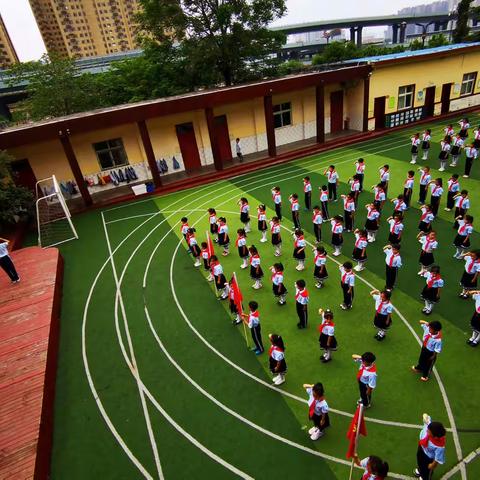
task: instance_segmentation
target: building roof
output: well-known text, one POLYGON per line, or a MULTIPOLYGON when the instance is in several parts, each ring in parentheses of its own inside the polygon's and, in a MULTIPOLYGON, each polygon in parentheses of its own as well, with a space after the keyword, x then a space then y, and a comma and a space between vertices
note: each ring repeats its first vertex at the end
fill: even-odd
POLYGON ((343 64, 356 64, 377 63, 399 61, 417 57, 424 56, 447 53, 459 53, 458 50, 463 49, 471 50, 480 48, 480 42, 473 42, 471 43, 462 43, 431 48, 428 48, 420 50, 399 52, 385 55, 380 55, 351 59, 340 62, 343 64))

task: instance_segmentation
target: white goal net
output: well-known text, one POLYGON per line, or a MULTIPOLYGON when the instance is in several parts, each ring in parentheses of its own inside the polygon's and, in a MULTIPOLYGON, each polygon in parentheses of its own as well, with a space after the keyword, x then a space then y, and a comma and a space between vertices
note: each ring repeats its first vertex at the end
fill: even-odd
POLYGON ((55 176, 38 181, 36 185, 36 193, 37 197, 36 204, 36 208, 38 232, 38 243, 42 248, 51 247, 78 238, 77 233, 71 219, 71 215, 67 206, 59 184, 55 176))

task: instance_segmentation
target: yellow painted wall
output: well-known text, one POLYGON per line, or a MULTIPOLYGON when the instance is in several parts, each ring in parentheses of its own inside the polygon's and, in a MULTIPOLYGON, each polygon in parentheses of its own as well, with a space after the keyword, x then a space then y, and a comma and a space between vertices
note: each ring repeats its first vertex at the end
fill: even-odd
POLYGON ((50 141, 36 143, 15 148, 9 149, 8 153, 18 160, 24 159, 28 160, 37 179, 40 180, 55 175, 59 181, 64 181, 73 180, 73 175, 59 139, 50 141))
POLYGON ((132 164, 138 163, 146 160, 145 154, 141 145, 141 139, 136 124, 127 124, 116 127, 107 129, 103 129, 81 134, 72 134, 70 140, 78 161, 81 171, 86 175, 98 173, 101 169, 95 152, 93 146, 94 143, 117 138, 122 138, 129 163, 132 164))
MULTIPOLYGON (((461 85, 463 74, 478 71, 480 64, 480 52, 472 52, 464 54, 424 61, 411 62, 395 65, 376 65, 371 77, 369 107, 369 117, 373 116, 374 101, 375 97, 387 96, 396 98, 394 105, 390 109, 388 97, 386 103, 386 113, 397 111, 397 104, 398 90, 400 86, 415 84, 415 90, 414 107, 424 105, 424 100, 419 101, 417 97, 418 91, 434 85, 436 86, 435 101, 440 102, 442 86, 445 82, 461 85)), ((452 86, 451 100, 460 97, 459 91, 455 93, 452 86)), ((480 93, 478 73, 474 93, 480 93)))

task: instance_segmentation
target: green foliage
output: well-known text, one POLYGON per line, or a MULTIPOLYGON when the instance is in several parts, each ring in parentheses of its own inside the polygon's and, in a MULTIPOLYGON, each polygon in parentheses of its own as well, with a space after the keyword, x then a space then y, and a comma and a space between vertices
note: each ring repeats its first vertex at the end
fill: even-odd
POLYGON ((359 48, 354 44, 350 42, 333 42, 326 46, 326 47, 321 54, 315 55, 312 60, 312 65, 319 65, 327 63, 333 63, 351 59, 372 56, 377 56, 401 52, 405 51, 405 47, 401 45, 398 45, 394 47, 388 47, 376 45, 369 45, 359 48))
POLYGON ((446 37, 442 34, 435 34, 430 37, 430 38, 428 42, 428 47, 431 48, 443 46, 447 45, 450 43, 447 37, 446 37))
POLYGON ((422 40, 418 39, 415 39, 410 43, 409 48, 412 51, 420 50, 424 48, 425 48, 423 43, 422 40))
POLYGON ((281 76, 288 75, 293 73, 297 73, 303 71, 307 69, 304 63, 298 60, 290 60, 280 64, 278 67, 278 75, 281 76))
POLYGON ((189 0, 139 0, 143 10, 137 16, 144 45, 148 45, 151 49, 176 40, 179 44, 176 50, 187 69, 187 78, 194 80, 201 86, 212 86, 221 82, 228 85, 262 77, 279 63, 271 54, 279 49, 285 41, 285 35, 268 30, 268 24, 286 14, 285 0, 237 0, 233 1, 189 0))
POLYGON ((460 43, 466 40, 468 36, 470 29, 468 23, 470 10, 470 6, 473 0, 462 0, 458 3, 457 10, 457 16, 456 27, 452 34, 452 38, 454 43, 460 43))
POLYGON ((30 213, 33 206, 33 194, 27 189, 23 187, 17 187, 12 181, 12 174, 10 168, 10 162, 14 159, 5 151, 0 151, 0 226, 14 223, 21 217, 30 213))
POLYGON ((73 60, 45 54, 40 60, 17 64, 11 68, 9 84, 13 86, 27 82, 26 89, 29 97, 19 105, 25 117, 34 120, 50 117, 56 117, 90 109, 98 105, 98 95, 92 75, 77 75, 73 60))

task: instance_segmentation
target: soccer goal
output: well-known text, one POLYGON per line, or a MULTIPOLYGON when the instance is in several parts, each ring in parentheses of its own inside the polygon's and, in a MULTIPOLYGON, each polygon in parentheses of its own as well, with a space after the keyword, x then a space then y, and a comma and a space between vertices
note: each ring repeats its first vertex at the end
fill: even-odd
POLYGON ((36 204, 36 208, 38 232, 38 243, 42 248, 50 247, 78 238, 76 230, 72 222, 70 212, 66 203, 59 184, 55 176, 38 181, 36 185, 36 193, 37 197, 36 204))

